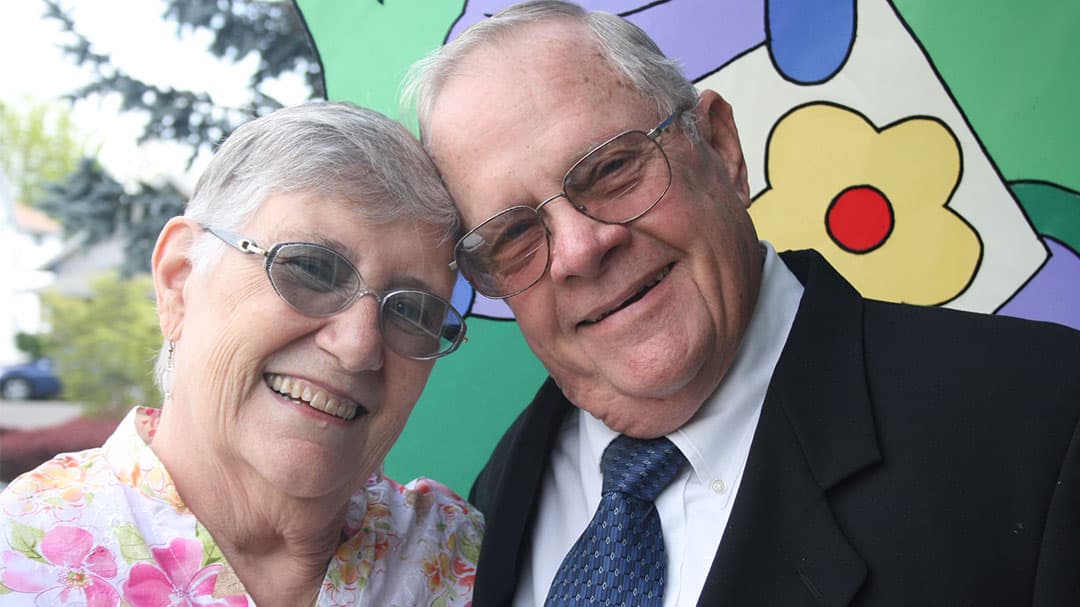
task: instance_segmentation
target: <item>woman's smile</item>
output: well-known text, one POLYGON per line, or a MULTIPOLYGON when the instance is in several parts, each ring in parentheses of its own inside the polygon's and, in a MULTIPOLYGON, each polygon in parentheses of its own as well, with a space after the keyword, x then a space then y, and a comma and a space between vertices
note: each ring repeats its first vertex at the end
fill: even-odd
POLYGON ((271 390, 296 402, 345 420, 353 420, 360 412, 367 413, 360 405, 346 398, 330 394, 326 391, 302 379, 279 374, 267 374, 263 377, 271 390))

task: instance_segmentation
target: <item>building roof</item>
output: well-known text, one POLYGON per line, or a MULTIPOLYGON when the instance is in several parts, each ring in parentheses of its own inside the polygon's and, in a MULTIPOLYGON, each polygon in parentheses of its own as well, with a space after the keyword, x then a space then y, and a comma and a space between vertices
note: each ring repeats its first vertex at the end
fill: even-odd
POLYGON ((49 217, 44 213, 39 210, 24 204, 18 203, 13 205, 14 211, 14 218, 16 226, 21 230, 28 233, 48 235, 59 233, 61 229, 60 224, 49 217))

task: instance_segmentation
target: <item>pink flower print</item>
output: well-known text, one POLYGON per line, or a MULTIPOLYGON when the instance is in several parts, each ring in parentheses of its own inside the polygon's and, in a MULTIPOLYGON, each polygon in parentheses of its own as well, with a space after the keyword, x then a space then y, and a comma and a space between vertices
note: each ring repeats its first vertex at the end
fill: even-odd
POLYGON ((118 593, 107 580, 116 576, 117 568, 114 555, 109 549, 95 544, 91 533, 79 528, 59 526, 45 533, 40 543, 40 558, 29 558, 33 551, 29 548, 19 551, 8 550, 0 553, 0 582, 15 592, 38 593, 34 603, 41 605, 85 605, 89 607, 115 607, 118 603, 118 593))
POLYGON ((212 596, 221 564, 217 563, 202 567, 203 545, 198 540, 190 538, 176 538, 165 548, 155 548, 151 550, 154 560, 160 568, 150 563, 139 563, 132 567, 129 578, 123 585, 124 598, 134 607, 195 606, 247 606, 246 597, 240 596, 217 599, 212 596))

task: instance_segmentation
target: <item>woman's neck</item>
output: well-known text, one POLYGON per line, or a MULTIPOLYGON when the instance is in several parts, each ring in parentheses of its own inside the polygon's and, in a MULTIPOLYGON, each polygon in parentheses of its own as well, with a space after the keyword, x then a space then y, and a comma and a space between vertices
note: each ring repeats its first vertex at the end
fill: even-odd
POLYGON ((291 496, 272 486, 242 463, 221 461, 212 449, 191 449, 190 442, 172 431, 179 424, 170 424, 163 418, 150 445, 167 469, 183 502, 210 534, 244 588, 260 607, 280 605, 292 607, 312 604, 322 584, 331 558, 341 543, 351 493, 344 487, 340 494, 308 498, 291 496))

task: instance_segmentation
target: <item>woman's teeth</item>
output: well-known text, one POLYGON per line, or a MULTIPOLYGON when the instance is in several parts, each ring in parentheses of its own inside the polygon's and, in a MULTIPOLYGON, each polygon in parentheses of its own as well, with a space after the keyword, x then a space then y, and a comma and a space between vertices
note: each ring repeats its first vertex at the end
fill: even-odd
POLYGON ((266 377, 268 384, 272 390, 284 396, 323 412, 347 420, 354 419, 357 415, 359 408, 357 404, 341 401, 333 396, 328 396, 326 392, 301 380, 287 376, 269 373, 266 377))

